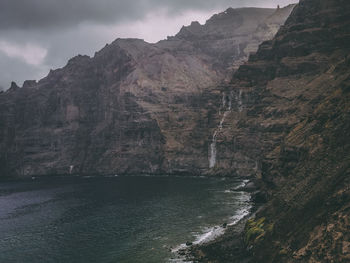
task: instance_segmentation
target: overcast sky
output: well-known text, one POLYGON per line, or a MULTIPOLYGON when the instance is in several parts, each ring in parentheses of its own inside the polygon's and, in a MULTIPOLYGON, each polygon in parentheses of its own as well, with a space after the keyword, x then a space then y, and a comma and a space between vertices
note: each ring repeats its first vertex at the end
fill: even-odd
POLYGON ((49 70, 64 66, 68 59, 78 54, 92 55, 106 44, 117 38, 131 37, 144 39, 149 42, 156 42, 178 32, 182 25, 189 25, 193 20, 203 23, 215 13, 223 11, 229 7, 270 7, 275 8, 278 4, 282 6, 297 2, 297 0, 0 0, 0 89, 6 89, 10 86, 10 82, 14 79, 20 87, 25 79, 39 79, 47 75, 49 70))

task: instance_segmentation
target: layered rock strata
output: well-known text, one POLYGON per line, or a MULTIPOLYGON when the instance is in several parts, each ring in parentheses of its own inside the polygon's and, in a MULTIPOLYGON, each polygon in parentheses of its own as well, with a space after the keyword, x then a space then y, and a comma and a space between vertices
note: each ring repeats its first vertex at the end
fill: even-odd
POLYGON ((78 56, 70 60, 65 67, 50 72, 48 76, 39 81, 26 81, 21 89, 13 83, 9 90, 0 94, 0 176, 20 176, 64 174, 157 173, 204 173, 209 169, 208 151, 212 130, 217 124, 218 101, 221 96, 221 88, 219 84, 225 80, 230 67, 245 59, 250 51, 261 42, 277 31, 275 25, 282 24, 291 10, 292 6, 284 8, 286 14, 281 15, 282 10, 249 8, 245 9, 230 9, 209 19, 205 25, 194 22, 189 27, 183 27, 176 36, 154 44, 150 44, 138 39, 119 39, 108 45, 92 57, 78 56), (271 25, 271 30, 262 31, 266 24, 271 25))
MULTIPOLYGON (((350 142, 349 137, 350 129, 350 2, 337 0, 302 0, 277 34, 274 39, 263 43, 256 54, 251 56, 248 62, 239 68, 226 92, 241 96, 242 106, 240 111, 240 100, 235 100, 234 110, 227 115, 221 131, 217 136, 217 168, 224 170, 235 170, 239 173, 253 173, 268 201, 251 221, 247 223, 243 240, 254 258, 252 262, 348 262, 350 258, 349 242, 350 234, 350 142)), ((216 261, 212 254, 202 260, 216 261)))

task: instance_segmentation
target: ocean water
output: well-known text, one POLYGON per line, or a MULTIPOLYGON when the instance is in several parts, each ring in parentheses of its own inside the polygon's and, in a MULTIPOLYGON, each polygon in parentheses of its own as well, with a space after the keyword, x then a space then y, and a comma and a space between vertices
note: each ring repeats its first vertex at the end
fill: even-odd
POLYGON ((17 182, 0 183, 0 262, 60 262, 141 263, 169 262, 175 256, 173 252, 182 247, 188 241, 196 243, 205 242, 223 233, 222 223, 233 224, 248 212, 250 206, 248 194, 234 190, 243 182, 239 180, 185 177, 91 177, 87 178, 69 177, 39 179, 17 182))

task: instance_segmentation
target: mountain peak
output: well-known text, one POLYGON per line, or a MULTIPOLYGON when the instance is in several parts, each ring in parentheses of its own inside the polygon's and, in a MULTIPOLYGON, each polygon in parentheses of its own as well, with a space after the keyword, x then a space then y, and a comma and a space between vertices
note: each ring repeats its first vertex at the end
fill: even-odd
POLYGON ((24 81, 22 89, 23 88, 28 88, 33 87, 37 84, 36 80, 27 80, 25 81, 24 81))
POLYGON ((190 26, 193 27, 197 27, 202 25, 197 21, 192 21, 190 26))
POLYGON ((13 91, 15 91, 21 88, 15 83, 17 82, 12 81, 11 84, 10 88, 7 90, 11 92, 13 91))

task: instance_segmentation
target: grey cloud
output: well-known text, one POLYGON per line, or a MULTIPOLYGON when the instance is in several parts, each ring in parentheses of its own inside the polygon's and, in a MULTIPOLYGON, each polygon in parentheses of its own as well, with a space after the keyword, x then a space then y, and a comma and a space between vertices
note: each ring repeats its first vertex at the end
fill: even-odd
POLYGON ((285 0, 271 0, 267 1, 259 0, 214 0, 210 1, 206 0, 97 0, 26 0, 22 1, 6 0, 0 0, 0 28, 24 29, 66 27, 87 21, 99 23, 113 23, 123 21, 132 21, 137 19, 141 20, 149 12, 158 8, 167 8, 170 14, 175 14, 182 11, 191 9, 200 10, 212 10, 216 8, 232 6, 232 7, 243 6, 254 6, 283 4, 291 1, 285 0))
POLYGON ((136 1, 90 0, 27 0, 23 1, 1 0, 0 17, 0 28, 17 28, 21 29, 38 28, 46 28, 70 26, 85 21, 106 22, 116 20, 122 20, 126 18, 130 15, 132 19, 143 12, 139 9, 133 10, 136 2, 144 2, 142 1, 136 1))
MULTIPOLYGON (((158 10, 165 10, 170 18, 179 16, 186 11, 198 11, 212 14, 216 10, 223 10, 229 7, 257 6, 264 7, 273 7, 279 4, 283 6, 298 0, 0 0, 0 40, 7 41, 11 43, 32 43, 48 50, 47 55, 41 66, 34 66, 26 64, 23 60, 8 57, 0 52, 0 86, 7 89, 12 80, 16 80, 20 86, 24 79, 38 79, 47 74, 49 69, 64 66, 69 58, 78 54, 86 54, 90 55, 118 37, 119 32, 106 33, 99 30, 99 26, 127 26, 137 21, 144 22, 147 16, 158 10)), ((158 25, 167 28, 166 24, 158 25)), ((155 33, 155 38, 159 37, 155 33)))
POLYGON ((20 87, 24 80, 31 79, 36 79, 42 75, 44 71, 48 70, 41 66, 36 67, 36 66, 26 64, 22 60, 15 58, 10 58, 0 52, 0 89, 6 90, 10 87, 10 83, 15 80, 20 87))

